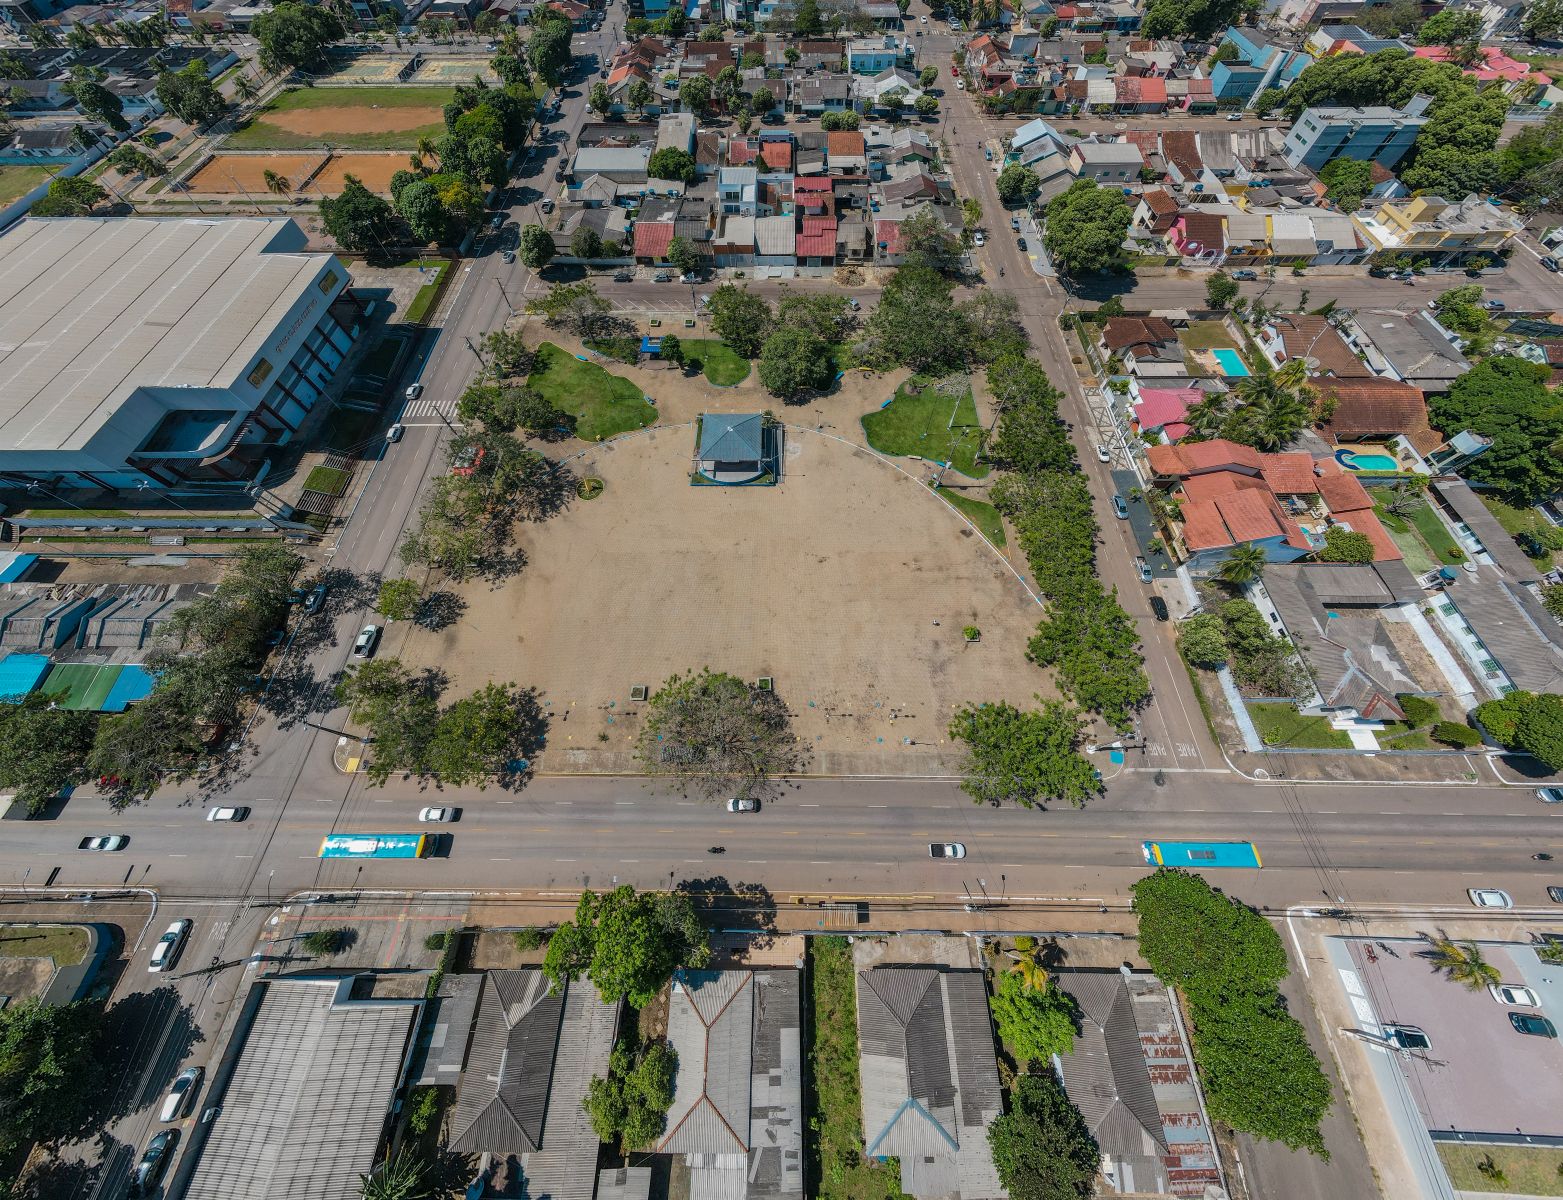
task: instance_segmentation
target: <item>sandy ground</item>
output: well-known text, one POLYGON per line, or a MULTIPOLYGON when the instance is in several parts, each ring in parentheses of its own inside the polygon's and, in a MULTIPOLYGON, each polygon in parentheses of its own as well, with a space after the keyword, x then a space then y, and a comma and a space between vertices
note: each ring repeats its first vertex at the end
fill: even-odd
POLYGON ((443 109, 437 105, 371 107, 354 106, 270 111, 257 118, 257 123, 271 125, 298 135, 315 136, 404 131, 438 123, 443 120, 443 109))
MULTIPOLYGON (((970 700, 1030 701, 1049 681, 1023 654, 1041 611, 1003 558, 912 475, 829 433, 788 429, 783 481, 773 488, 690 487, 694 427, 663 426, 591 449, 575 468, 605 480, 605 493, 544 524, 519 529, 529 566, 497 589, 478 582, 460 589, 468 606, 463 620, 441 634, 398 628, 390 650, 413 664, 444 668, 459 694, 493 679, 539 687, 554 718, 543 770, 627 770, 638 723, 631 685, 656 687, 672 674, 705 666, 750 678, 772 675, 819 773, 953 774, 960 755, 945 736, 952 709, 970 700), (966 624, 983 631, 980 644, 963 642, 966 624)), ((664 409, 698 408, 697 388, 681 395, 658 388, 664 409)))
POLYGON ((263 173, 269 169, 284 176, 294 191, 303 187, 305 194, 339 194, 345 186, 345 175, 352 174, 372 191, 388 194, 391 175, 407 166, 407 155, 399 152, 335 155, 312 179, 310 174, 320 167, 324 155, 318 152, 264 154, 218 154, 191 177, 187 191, 191 193, 231 195, 238 194, 269 195, 263 173))

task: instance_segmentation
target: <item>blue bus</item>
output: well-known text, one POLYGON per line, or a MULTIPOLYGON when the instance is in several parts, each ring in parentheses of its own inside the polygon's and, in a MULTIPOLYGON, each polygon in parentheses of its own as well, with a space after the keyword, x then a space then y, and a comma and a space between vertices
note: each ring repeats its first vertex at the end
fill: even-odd
POLYGON ((404 834, 355 833, 327 835, 322 841, 318 857, 324 859, 344 858, 355 859, 407 859, 427 857, 431 850, 430 839, 422 833, 404 834))
POLYGON ((1257 868, 1263 866, 1257 849, 1251 842, 1161 842, 1147 841, 1142 844, 1142 852, 1147 863, 1152 865, 1195 869, 1210 868, 1257 868))

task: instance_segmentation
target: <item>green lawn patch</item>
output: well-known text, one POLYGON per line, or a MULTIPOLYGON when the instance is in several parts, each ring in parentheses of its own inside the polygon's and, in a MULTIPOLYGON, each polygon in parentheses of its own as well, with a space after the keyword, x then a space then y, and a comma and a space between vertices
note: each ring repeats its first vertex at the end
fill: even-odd
POLYGON ((406 319, 409 323, 422 323, 436 304, 451 266, 451 262, 442 260, 434 268, 434 279, 420 288, 407 308, 406 319))
POLYGON ((900 1196, 898 1165, 863 1158, 854 970, 851 945, 844 936, 808 938, 809 1001, 806 1006, 805 1035, 806 1106, 809 1112, 808 1126, 815 1136, 806 1139, 805 1193, 827 1200, 897 1200, 900 1196))
POLYGON ((1386 750, 1428 750, 1444 748, 1434 743, 1426 729, 1414 728, 1403 722, 1387 722, 1382 730, 1374 733, 1379 745, 1386 750))
MULTIPOLYGON (((1533 509, 1516 507, 1484 492, 1477 492, 1479 496, 1507 533, 1513 536, 1526 532, 1536 532, 1550 528, 1549 523, 1533 509)), ((1533 558, 1533 562, 1543 569, 1550 569, 1555 556, 1549 556, 1545 558, 1533 558)))
POLYGON ((577 435, 586 441, 597 441, 624 432, 652 425, 658 416, 655 407, 647 401, 637 385, 590 362, 583 361, 552 343, 544 342, 538 349, 535 368, 528 383, 557 407, 578 417, 577 435))
POLYGON ((990 543, 1001 548, 1007 544, 1001 515, 992 504, 941 487, 937 494, 944 500, 970 520, 990 543))
POLYGON ((0 958, 52 958, 57 967, 77 965, 85 958, 88 947, 87 932, 81 928, 33 925, 2 925, 0 929, 0 958))
POLYGON ((77 508, 29 508, 24 511, 24 515, 36 519, 65 519, 77 517, 130 519, 131 515, 128 511, 113 509, 77 508))
POLYGON ((1352 743, 1346 732, 1332 728, 1326 718, 1319 716, 1302 716, 1292 704, 1272 703, 1248 703, 1248 710, 1266 746, 1312 749, 1351 749, 1352 743))
POLYGON ((45 166, 0 164, 0 206, 8 205, 24 196, 35 188, 51 179, 54 173, 52 169, 45 166))
POLYGON ((331 146, 340 148, 370 150, 413 150, 421 137, 441 137, 446 131, 441 108, 452 99, 455 89, 436 87, 353 87, 349 88, 298 88, 283 93, 250 119, 225 141, 224 149, 259 149, 292 150, 331 146), (287 120, 287 114, 311 110, 333 112, 380 109, 422 109, 428 112, 428 120, 414 127, 365 130, 354 128, 373 121, 345 120, 334 130, 329 115, 310 121, 287 120))
POLYGON ((311 470, 305 481, 304 488, 308 491, 321 492, 331 496, 340 496, 347 486, 351 478, 351 472, 345 470, 323 466, 317 466, 311 470))
POLYGON ((1217 320, 1191 321, 1187 328, 1179 331, 1179 340, 1187 350, 1206 350, 1220 348, 1241 349, 1222 323, 1217 320))
POLYGON ((1455 1190, 1526 1195, 1563 1196, 1563 1150, 1555 1147, 1521 1146, 1488 1146, 1439 1142, 1434 1145, 1455 1190), (1505 1184, 1480 1173, 1476 1167, 1489 1156, 1506 1178, 1505 1184))
POLYGON ((680 340, 688 362, 698 361, 706 378, 715 386, 734 386, 748 377, 751 372, 751 362, 718 340, 703 339, 699 340, 680 340))
POLYGON ((1409 521, 1428 548, 1443 565, 1454 565, 1464 562, 1467 557, 1446 527, 1425 501, 1424 502, 1406 516, 1409 521))
POLYGON ((928 460, 949 463, 954 469, 971 478, 984 478, 989 468, 978 464, 977 457, 982 445, 983 434, 969 387, 957 397, 935 390, 932 381, 923 377, 915 377, 900 388, 889 406, 863 416, 862 423, 870 446, 882 453, 899 456, 919 456, 928 460), (915 394, 907 389, 920 388, 915 394))

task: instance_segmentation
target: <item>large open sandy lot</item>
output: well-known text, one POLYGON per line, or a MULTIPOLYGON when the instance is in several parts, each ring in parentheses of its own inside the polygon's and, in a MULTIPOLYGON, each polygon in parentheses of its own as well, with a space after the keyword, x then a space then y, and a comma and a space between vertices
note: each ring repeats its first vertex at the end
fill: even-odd
POLYGON ((862 448, 812 431, 788 430, 784 477, 775 488, 690 487, 694 428, 668 425, 593 448, 576 469, 605 479, 605 493, 544 524, 521 528, 519 540, 530 561, 522 573, 496 589, 481 581, 462 586, 466 615, 441 634, 398 626, 385 649, 411 663, 445 669, 457 696, 495 679, 539 687, 554 718, 543 770, 629 770, 639 707, 628 699, 632 684, 656 687, 672 673, 708 666, 752 679, 770 674, 819 773, 952 774, 960 757, 945 735, 951 709, 965 702, 1004 699, 1023 704, 1048 691, 1046 674, 1024 659, 1024 645, 1041 614, 1034 600, 1000 555, 922 484, 862 448), (967 645, 961 633, 966 624, 981 629, 981 642, 967 645))

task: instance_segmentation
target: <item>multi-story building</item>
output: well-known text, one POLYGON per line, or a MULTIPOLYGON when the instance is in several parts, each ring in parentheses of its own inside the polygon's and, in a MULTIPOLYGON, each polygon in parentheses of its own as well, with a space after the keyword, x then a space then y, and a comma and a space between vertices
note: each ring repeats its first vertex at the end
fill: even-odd
POLYGON ((14 482, 40 482, 50 487, 123 489, 149 482, 164 486, 192 483, 241 486, 264 475, 275 448, 291 442, 350 349, 358 328, 357 309, 343 293, 350 279, 344 265, 330 254, 306 253, 307 234, 289 218, 216 219, 81 218, 26 220, 0 240, 0 453, 0 473, 14 482))
POLYGON ((1440 266, 1474 255, 1493 257, 1522 231, 1522 221, 1511 212, 1486 202, 1473 193, 1457 203, 1432 194, 1385 202, 1370 211, 1352 215, 1354 224, 1373 252, 1384 251, 1428 258, 1440 266))
POLYGON ((1335 159, 1342 158, 1376 162, 1386 168, 1392 168, 1409 152, 1427 118, 1424 114, 1433 98, 1419 94, 1410 99, 1403 110, 1383 105, 1363 108, 1345 107, 1317 107, 1304 110, 1287 135, 1282 154, 1291 167, 1303 166, 1316 172, 1335 159))
POLYGON ((1287 85, 1314 61, 1308 53, 1271 42, 1255 28, 1228 28, 1220 46, 1236 50, 1236 57, 1217 62, 1210 72, 1214 96, 1219 101, 1248 101, 1266 88, 1287 85))

